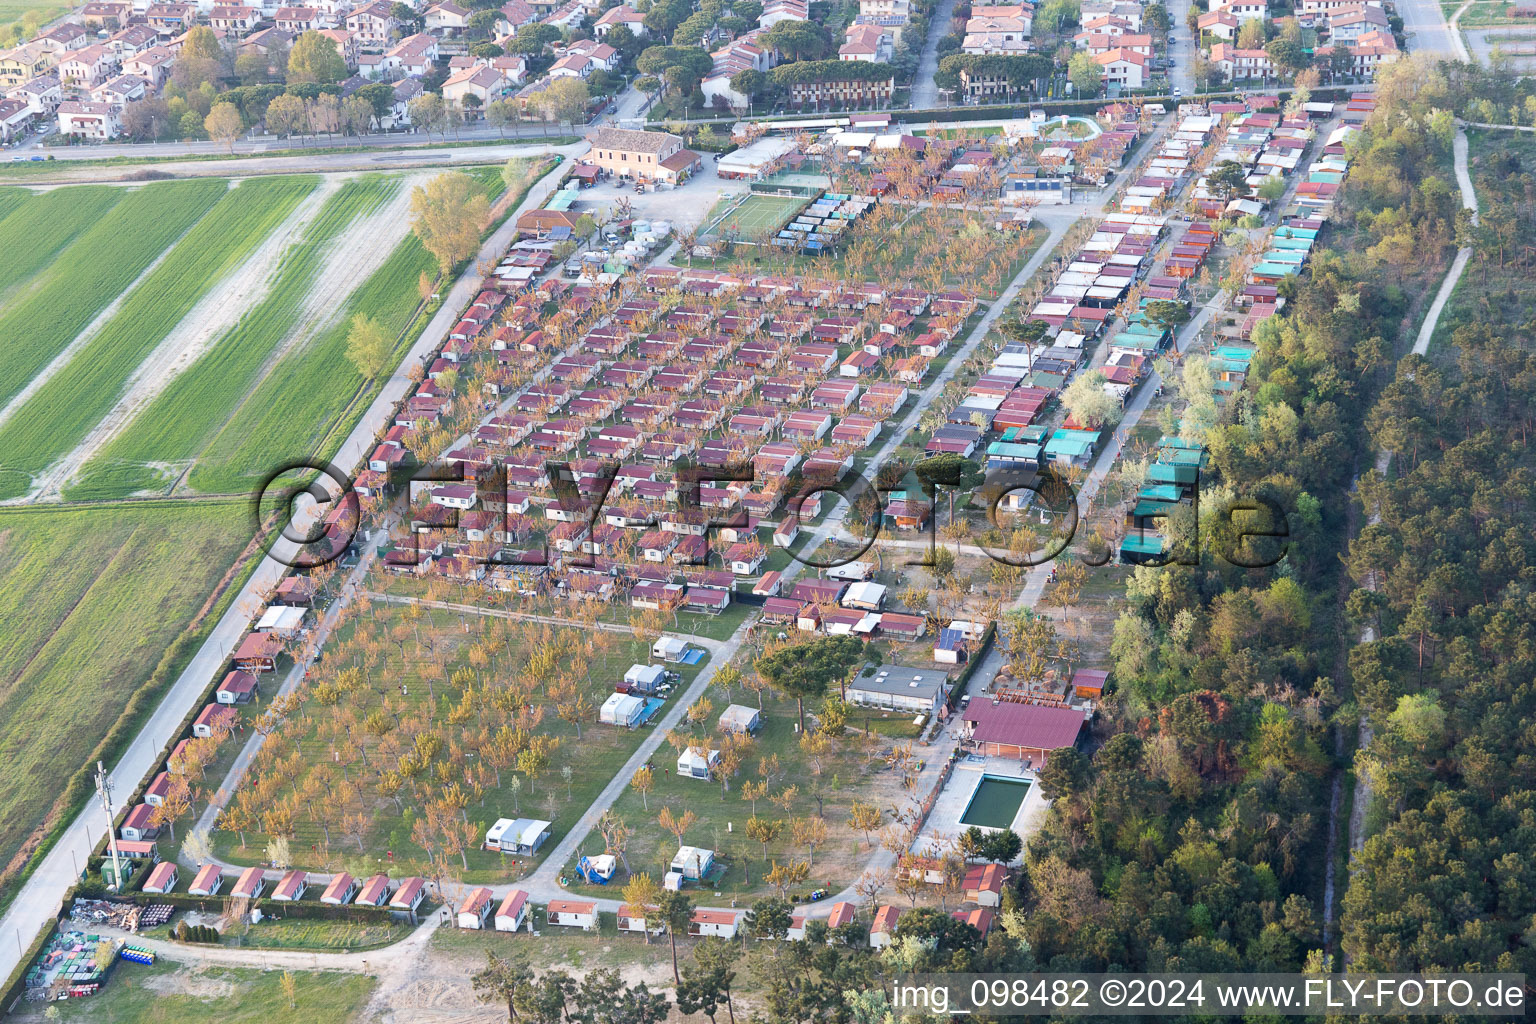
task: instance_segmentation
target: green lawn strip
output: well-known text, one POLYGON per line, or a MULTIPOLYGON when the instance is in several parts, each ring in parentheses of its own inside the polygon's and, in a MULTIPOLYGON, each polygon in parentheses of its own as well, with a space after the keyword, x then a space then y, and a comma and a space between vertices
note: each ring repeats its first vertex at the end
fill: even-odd
POLYGON ((15 187, 0 187, 0 218, 5 217, 22 205, 31 197, 32 193, 24 189, 15 187))
POLYGON ((0 747, 10 767, 0 782, 0 863, 8 862, 43 823, 67 782, 123 713, 130 696, 149 679, 166 648, 183 632, 250 537, 244 503, 183 501, 0 511, 0 619, 8 625, 0 634, 0 747))
POLYGON ((276 349, 290 336, 333 240, 358 218, 372 213, 399 188, 399 180, 373 175, 348 183, 329 198, 300 241, 284 254, 268 296, 250 310, 193 365, 180 375, 84 468, 80 483, 66 490, 69 500, 120 497, 153 486, 163 478, 151 463, 174 463, 195 458, 258 382, 261 372, 276 349))
MULTIPOLYGON (((376 980, 366 975, 331 972, 292 972, 296 985, 293 1005, 283 991, 283 971, 240 968, 189 966, 165 959, 150 967, 121 962, 100 994, 89 998, 48 1004, 58 1009, 57 1021, 99 1024, 160 1024, 171 1019, 182 1024, 270 1024, 274 1021, 297 1020, 327 1024, 345 1024, 358 1020, 372 992, 376 980)), ((43 1020, 42 1004, 22 1004, 28 1020, 43 1020)))
POLYGON ((130 193, 60 253, 25 296, 0 306, 0 338, 22 342, 7 346, 6 360, 0 361, 0 403, 12 399, 54 356, 67 347, 98 313, 130 285, 167 248, 201 218, 228 189, 224 181, 155 184, 130 193))
MULTIPOLYGON (((421 314, 417 284, 422 273, 432 277, 437 271, 437 263, 413 234, 404 238, 385 262, 348 299, 335 327, 285 355, 203 452, 188 477, 189 486, 202 493, 236 493, 249 490, 270 471, 307 460, 330 458, 384 382, 365 381, 345 353, 351 318, 359 311, 368 314, 396 339, 395 356, 401 358, 425 328, 429 318, 421 314)), ((484 185, 493 202, 503 189, 499 168, 479 168, 466 172, 484 185)))
POLYGON ((386 922, 362 923, 339 920, 302 918, 264 917, 260 924, 237 926, 223 933, 222 944, 233 948, 338 951, 355 952, 381 948, 405 938, 413 930, 409 924, 386 922))
POLYGON ((51 262, 63 248, 100 219, 126 193, 120 188, 105 186, 85 186, 73 189, 59 189, 27 198, 13 207, 8 207, 5 197, 0 196, 0 212, 5 216, 0 222, 0 251, 7 255, 0 263, 0 297, 4 297, 51 262))
POLYGON ((26 492, 28 475, 41 471, 79 442, 117 400, 125 383, 154 348, 217 282, 241 263, 319 182, 315 175, 249 180, 230 190, 127 297, 113 317, 62 369, 41 386, 0 430, 0 451, 4 451, 0 496, 13 497, 26 492))

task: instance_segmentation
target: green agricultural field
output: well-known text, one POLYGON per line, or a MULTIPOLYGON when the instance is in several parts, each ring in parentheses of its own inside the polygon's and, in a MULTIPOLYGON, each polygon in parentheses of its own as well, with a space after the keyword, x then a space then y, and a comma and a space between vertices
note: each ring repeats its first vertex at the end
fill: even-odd
POLYGON ((122 189, 108 186, 88 186, 75 189, 61 189, 35 196, 26 196, 13 204, 0 197, 0 250, 8 256, 0 266, 0 301, 52 261, 62 249, 97 221, 125 194, 122 189))
POLYGON ((223 276, 237 267, 319 182, 316 176, 290 176, 247 180, 231 190, 181 239, 154 270, 127 295, 113 317, 0 428, 0 496, 13 497, 27 492, 32 477, 76 445, 114 404, 127 380, 154 348, 223 276))
POLYGON ((85 468, 79 484, 66 490, 71 500, 117 497, 165 483, 160 466, 190 463, 253 394, 276 351, 291 336, 312 286, 335 239, 359 217, 370 215, 399 189, 399 180, 374 175, 350 182, 332 195, 307 229, 303 238, 285 253, 266 298, 250 310, 191 367, 180 375, 85 468))
POLYGON ((65 781, 79 769, 122 713, 131 695, 151 677, 166 650, 186 628, 201 629, 200 615, 217 585, 251 537, 244 503, 169 501, 90 507, 0 510, 0 616, 7 628, 0 632, 0 754, 10 767, 0 778, 0 864, 16 865, 11 859, 51 822, 65 781))
MULTIPOLYGON (((426 325, 416 285, 422 273, 434 278, 438 266, 413 235, 407 236, 378 270, 351 295, 335 327, 284 356, 228 422, 197 461, 188 478, 189 486, 202 493, 235 493, 249 490, 268 472, 288 463, 331 456, 380 388, 383 381, 365 381, 345 353, 350 320, 356 312, 366 312, 397 338, 395 353, 402 356, 426 325)), ((468 173, 482 183, 493 200, 504 190, 499 168, 480 168, 468 173)))
POLYGON ((27 290, 0 304, 0 338, 21 340, 24 344, 7 346, 6 359, 0 362, 0 403, 9 401, 162 253, 204 215, 227 190, 226 182, 212 180, 153 184, 130 192, 58 254, 54 261, 31 281, 27 290))
MULTIPOLYGON (((121 962, 99 996, 53 1004, 60 1024, 155 1024, 172 1019, 183 1024, 263 1024, 285 1020, 300 1020, 317 1024, 348 1024, 359 1020, 375 985, 374 979, 365 975, 330 972, 292 972, 296 985, 293 1005, 282 991, 282 971, 184 965, 165 959, 150 967, 121 962)), ((37 1022, 45 1020, 43 1005, 22 1003, 17 1020, 37 1022)))

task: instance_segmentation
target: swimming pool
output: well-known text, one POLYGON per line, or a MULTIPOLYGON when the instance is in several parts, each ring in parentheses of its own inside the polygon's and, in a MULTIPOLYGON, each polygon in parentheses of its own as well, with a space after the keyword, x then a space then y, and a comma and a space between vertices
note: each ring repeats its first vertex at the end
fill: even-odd
POLYGON ((1011 827, 1032 783, 1026 780, 983 775, 959 820, 960 824, 1003 829, 1011 827))

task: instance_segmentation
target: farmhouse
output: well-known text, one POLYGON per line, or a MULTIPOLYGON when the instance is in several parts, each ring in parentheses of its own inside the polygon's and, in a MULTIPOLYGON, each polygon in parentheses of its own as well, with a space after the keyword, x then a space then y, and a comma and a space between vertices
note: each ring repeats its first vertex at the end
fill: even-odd
POLYGON ((913 668, 902 666, 881 666, 873 676, 859 676, 847 685, 847 699, 854 704, 920 714, 935 714, 948 692, 949 680, 947 673, 931 669, 913 668))
POLYGON ((967 740, 986 755, 1027 761, 1041 766, 1051 750, 1074 746, 1085 721, 1085 712, 1077 709, 998 701, 971 702, 964 715, 967 740))
POLYGON ((610 128, 603 128, 588 137, 592 147, 586 158, 609 174, 622 179, 627 178, 676 182, 680 176, 692 171, 701 161, 697 154, 683 148, 681 137, 669 133, 610 128))
POLYGON ((562 899, 550 900, 546 908, 547 924, 590 929, 597 927, 597 906, 596 902, 562 899))
POLYGON ((482 929, 492 909, 492 894, 490 888, 478 887, 471 890, 466 896, 456 916, 456 923, 460 929, 482 929))
POLYGON ((494 922, 494 927, 496 931, 516 932, 529 922, 531 906, 528 893, 518 888, 509 892, 496 911, 494 922))

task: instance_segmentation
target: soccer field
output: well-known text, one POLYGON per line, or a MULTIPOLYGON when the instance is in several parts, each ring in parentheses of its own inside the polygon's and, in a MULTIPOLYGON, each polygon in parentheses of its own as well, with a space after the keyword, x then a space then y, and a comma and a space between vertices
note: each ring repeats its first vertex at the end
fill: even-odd
POLYGON ((728 235, 744 240, 754 240, 777 232, 809 203, 806 198, 753 194, 718 218, 703 233, 704 237, 710 238, 728 235))

